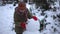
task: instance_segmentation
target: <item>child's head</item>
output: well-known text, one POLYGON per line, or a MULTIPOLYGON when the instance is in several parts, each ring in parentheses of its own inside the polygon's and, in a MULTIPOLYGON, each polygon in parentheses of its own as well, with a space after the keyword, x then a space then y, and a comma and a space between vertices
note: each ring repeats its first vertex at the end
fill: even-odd
POLYGON ((22 10, 26 8, 26 4, 23 2, 19 2, 18 6, 20 10, 21 8, 22 10))

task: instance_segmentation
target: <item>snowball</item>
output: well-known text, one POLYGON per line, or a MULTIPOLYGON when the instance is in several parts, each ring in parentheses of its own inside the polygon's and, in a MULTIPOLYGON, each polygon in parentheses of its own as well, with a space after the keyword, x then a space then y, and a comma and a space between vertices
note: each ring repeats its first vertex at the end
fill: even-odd
POLYGON ((30 19, 27 21, 28 23, 26 26, 26 30, 29 31, 38 31, 40 28, 40 24, 38 20, 36 22, 34 19, 30 19))

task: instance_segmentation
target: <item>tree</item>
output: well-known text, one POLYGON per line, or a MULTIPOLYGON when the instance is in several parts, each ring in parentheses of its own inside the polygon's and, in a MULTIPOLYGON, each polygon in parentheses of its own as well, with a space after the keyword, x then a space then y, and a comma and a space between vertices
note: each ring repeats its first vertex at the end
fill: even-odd
POLYGON ((38 7, 42 7, 42 9, 46 10, 50 9, 49 5, 51 5, 46 1, 48 0, 33 0, 33 1, 36 5, 38 7))

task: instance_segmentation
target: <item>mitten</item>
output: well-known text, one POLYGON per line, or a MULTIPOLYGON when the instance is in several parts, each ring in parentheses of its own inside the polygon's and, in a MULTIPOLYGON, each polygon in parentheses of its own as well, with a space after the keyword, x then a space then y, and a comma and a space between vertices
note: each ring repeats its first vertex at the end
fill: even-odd
POLYGON ((32 16, 32 17, 36 22, 38 20, 36 16, 32 16))
POLYGON ((23 29, 26 29, 26 24, 27 23, 23 22, 20 24, 23 29))

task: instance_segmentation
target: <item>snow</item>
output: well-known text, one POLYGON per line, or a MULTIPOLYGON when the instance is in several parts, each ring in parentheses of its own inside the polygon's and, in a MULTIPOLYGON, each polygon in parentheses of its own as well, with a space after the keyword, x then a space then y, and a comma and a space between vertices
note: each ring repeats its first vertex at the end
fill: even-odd
POLYGON ((28 31, 26 31, 22 34, 40 34, 40 32, 38 31, 32 32, 28 31))
MULTIPOLYGON (((57 4, 53 6, 52 4, 51 6, 52 8, 56 7, 57 8, 55 13, 52 9, 51 9, 44 12, 45 14, 43 17, 41 14, 41 9, 39 12, 38 9, 33 8, 31 8, 36 6, 35 5, 33 6, 31 4, 32 7, 27 7, 32 9, 32 12, 33 16, 37 16, 37 17, 40 21, 44 19, 46 19, 46 22, 43 24, 49 23, 51 24, 46 25, 46 29, 45 27, 44 29, 41 33, 40 31, 40 34, 59 34, 60 33, 59 29, 60 27, 58 27, 54 24, 56 23, 56 24, 60 23, 59 21, 58 23, 58 19, 54 20, 53 17, 53 15, 57 17, 57 14, 60 14, 60 12, 58 8, 59 8, 59 5, 56 3, 58 2, 54 3, 57 4), (54 28, 58 29, 56 30, 58 31, 54 32, 54 28), (44 17, 47 15, 47 18, 44 17), (52 27, 53 25, 53 29, 52 27), (34 15, 34 13, 35 13, 35 14, 34 15)), ((30 28, 30 30, 31 30, 31 29, 30 28)), ((27 34, 27 33, 26 32, 26 34, 27 34)), ((29 34, 29 33, 28 32, 28 34, 29 34)))
MULTIPOLYGON (((46 25, 46 27, 40 32, 38 30, 39 29, 39 25, 35 25, 33 26, 33 24, 39 24, 38 22, 35 22, 34 20, 30 19, 27 21, 28 24, 26 26, 27 27, 27 30, 23 32, 23 34, 60 34, 60 24, 59 24, 60 22, 58 22, 58 20, 59 18, 57 18, 54 20, 52 16, 54 15, 55 16, 57 17, 56 15, 58 14, 60 14, 60 10, 59 9, 55 9, 58 10, 56 12, 53 12, 53 10, 48 10, 44 12, 45 14, 44 16, 41 15, 42 12, 41 12, 41 8, 39 12, 38 9, 35 8, 35 5, 33 4, 32 5, 26 4, 27 6, 26 6, 30 10, 30 8, 32 9, 32 13, 34 16, 37 16, 37 18, 41 21, 41 20, 46 19, 46 22, 43 24, 50 23, 50 24, 46 25), (56 32, 53 31, 55 27, 57 29, 56 32), (55 25, 55 23, 59 25, 59 27, 55 25), (49 17, 45 18, 46 14, 49 17), (53 28, 51 28, 53 26, 53 28), (34 29, 34 27, 36 28, 34 29), (31 30, 29 31, 29 30, 31 30), (34 13, 35 13, 35 14, 34 13), (34 31, 33 31, 34 30, 34 31)), ((0 6, 0 34, 16 34, 16 32, 13 29, 14 28, 14 24, 13 23, 15 22, 13 20, 14 18, 13 18, 14 10, 16 6, 14 7, 13 4, 6 4, 5 6, 0 6)), ((58 8, 60 6, 56 3, 55 7, 57 7, 58 8), (57 6, 58 6, 58 7, 57 6)), ((53 5, 52 8, 53 8, 53 5)))
POLYGON ((40 29, 40 25, 38 19, 36 22, 34 19, 30 19, 26 22, 28 23, 26 26, 26 30, 29 31, 38 31, 40 29), (32 27, 31 28, 31 26, 32 26, 32 27))
POLYGON ((23 32, 23 34, 40 34, 39 29, 40 29, 40 25, 38 20, 36 21, 32 18, 33 19, 28 19, 27 23, 28 23, 26 26, 26 31, 23 32))
POLYGON ((8 4, 5 6, 0 6, 0 34, 15 34, 14 29, 12 32, 13 24, 13 20, 14 8, 12 4, 8 4))

